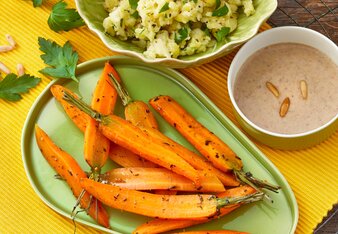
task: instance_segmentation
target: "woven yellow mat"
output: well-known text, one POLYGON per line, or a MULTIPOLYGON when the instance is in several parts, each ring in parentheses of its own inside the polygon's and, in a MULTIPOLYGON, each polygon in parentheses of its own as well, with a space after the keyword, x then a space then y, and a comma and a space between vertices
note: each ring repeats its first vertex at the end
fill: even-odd
MULTIPOLYGON (((17 0, 5 1, 1 0, 0 23, 0 45, 7 43, 4 35, 8 33, 14 37, 18 44, 16 50, 6 53, 0 53, 0 61, 4 63, 14 72, 17 63, 23 63, 27 72, 42 78, 42 82, 28 93, 24 95, 20 102, 12 103, 0 100, 0 117, 1 121, 0 134, 0 233, 71 233, 75 230, 72 221, 59 215, 46 206, 33 191, 26 176, 21 158, 20 141, 22 128, 27 114, 33 102, 51 80, 37 72, 45 66, 41 59, 37 40, 39 36, 53 40, 60 44, 68 40, 79 54, 81 62, 114 54, 104 46, 98 38, 85 27, 61 33, 56 33, 50 30, 47 24, 47 19, 52 6, 56 1, 46 1, 41 8, 33 8, 31 1, 17 0)), ((310 233, 338 200, 338 188, 337 184, 338 172, 338 131, 333 136, 318 146, 309 149, 298 151, 278 151, 257 143, 258 147, 265 153, 284 175, 290 184, 297 198, 300 213, 299 222, 296 233, 310 233)), ((180 70, 188 77, 236 124, 227 92, 226 84, 227 70, 235 52, 227 56, 205 65, 195 68, 180 70)), ((77 233, 96 233, 96 230, 77 224, 77 233)), ((262 30, 270 29, 270 25, 264 24, 262 30)), ((74 7, 73 1, 66 1, 70 7, 74 7)))

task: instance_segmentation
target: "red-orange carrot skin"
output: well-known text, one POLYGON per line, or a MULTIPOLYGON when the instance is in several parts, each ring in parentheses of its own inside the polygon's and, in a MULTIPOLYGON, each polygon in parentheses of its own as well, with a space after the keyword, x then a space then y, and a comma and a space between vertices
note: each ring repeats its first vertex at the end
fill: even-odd
POLYGON ((172 172, 164 168, 154 168, 132 167, 127 168, 116 168, 106 172, 100 177, 104 182, 112 185, 124 188, 138 190, 169 190, 186 191, 205 192, 203 193, 209 192, 213 193, 225 191, 223 184, 219 181, 217 177, 208 174, 202 171, 200 173, 204 175, 201 178, 201 185, 198 187, 195 186, 192 181, 182 176, 172 172))
POLYGON ((150 100, 150 103, 153 108, 160 113, 163 118, 174 127, 205 157, 217 168, 223 171, 241 170, 243 166, 240 158, 219 138, 200 123, 172 98, 168 96, 159 96, 150 100))
POLYGON ((151 217, 169 218, 170 219, 175 218, 194 219, 198 219, 214 215, 217 211, 217 203, 215 197, 211 195, 159 195, 121 188, 114 186, 100 183, 86 178, 81 178, 81 186, 87 191, 103 203, 110 207, 134 213, 151 217))
POLYGON ((114 143, 111 143, 109 156, 111 160, 123 167, 146 167, 144 168, 153 167, 159 167, 158 165, 149 161, 130 151, 125 148, 121 147, 121 146, 114 143))
MULTIPOLYGON (((42 154, 48 162, 54 169, 67 183, 70 187, 75 197, 78 197, 83 189, 80 184, 80 179, 87 177, 84 171, 80 167, 74 158, 66 152, 54 144, 47 134, 40 128, 36 124, 35 128, 35 132, 36 140, 42 154)), ((109 227, 109 217, 107 212, 100 202, 93 199, 90 206, 89 211, 89 215, 93 218, 98 221, 98 223, 106 227, 109 227), (96 212, 96 203, 97 207, 98 212, 96 212)), ((86 192, 80 202, 81 207, 84 209, 88 207, 90 202, 90 194, 86 192)))
POLYGON ((141 101, 134 101, 126 106, 125 109, 125 119, 129 121, 136 126, 141 127, 149 128, 158 129, 158 125, 157 121, 152 113, 149 108, 147 104, 141 101))
POLYGON ((145 133, 139 128, 127 121, 115 115, 109 115, 104 118, 100 125, 100 131, 109 139, 115 143, 152 162, 186 177, 193 181, 198 187, 200 183, 200 177, 197 170, 195 169, 187 162, 169 147, 167 142, 151 137, 145 133))
MULTIPOLYGON (((185 228, 190 227, 194 225, 205 223, 211 220, 219 218, 227 214, 240 207, 242 205, 238 204, 227 207, 221 208, 218 215, 213 216, 206 219, 197 220, 179 219, 154 219, 137 227, 137 229, 133 231, 133 234, 146 234, 159 233, 171 231, 177 229, 185 228)), ((249 186, 245 185, 245 186, 236 187, 236 188, 229 189, 217 195, 217 197, 230 197, 243 196, 251 194, 256 190, 249 186)))
POLYGON ((63 99, 63 91, 67 91, 73 95, 74 97, 78 98, 73 92, 66 88, 60 85, 53 85, 50 89, 52 93, 55 98, 62 106, 69 117, 79 129, 84 133, 90 119, 90 116, 89 116, 73 105, 68 103, 67 101, 63 99))
POLYGON ((180 232, 172 233, 175 234, 248 234, 250 233, 237 231, 227 230, 207 230, 209 231, 205 230, 207 231, 194 231, 180 232))
MULTIPOLYGON (((88 121, 84 136, 84 156, 86 161, 90 166, 94 170, 100 170, 105 164, 109 154, 110 150, 110 141, 106 137, 102 135, 98 128, 99 128, 99 124, 95 120, 91 119, 92 120, 88 121)), ((116 103, 117 97, 117 93, 114 87, 110 82, 109 73, 117 74, 113 66, 108 62, 106 62, 101 76, 97 83, 96 87, 93 94, 91 105, 93 109, 104 115, 108 115, 112 113, 114 109, 116 103)), ((120 79, 118 75, 116 76, 120 79)))
POLYGON ((141 127, 142 130, 146 133, 152 137, 168 142, 173 151, 178 152, 181 157, 189 163, 196 169, 201 170, 205 170, 209 173, 214 175, 220 179, 224 185, 230 187, 234 186, 238 186, 240 184, 237 180, 235 176, 232 172, 225 172, 221 171, 213 166, 210 162, 196 154, 188 149, 177 143, 157 130, 155 129, 150 129, 146 127, 141 127))

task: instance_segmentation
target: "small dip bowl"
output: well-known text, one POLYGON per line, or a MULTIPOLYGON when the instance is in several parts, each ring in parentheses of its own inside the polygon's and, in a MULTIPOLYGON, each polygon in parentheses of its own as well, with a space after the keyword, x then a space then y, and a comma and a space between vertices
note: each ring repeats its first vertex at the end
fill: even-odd
MULTIPOLYGON (((234 108, 234 113, 242 128, 250 135, 258 141, 273 148, 288 150, 294 150, 306 148, 318 144, 327 138, 338 129, 338 113, 328 121, 318 127, 314 128, 298 133, 286 133, 274 132, 259 126, 246 116, 239 107, 234 95, 236 80, 241 68, 250 56, 259 50, 271 45, 283 43, 293 43, 302 44, 317 49, 328 57, 338 66, 338 47, 333 42, 323 35, 310 29, 299 27, 287 26, 285 27, 279 27, 268 30, 257 35, 243 46, 236 55, 231 64, 228 74, 228 90, 230 98, 234 108)), ((314 105, 313 112, 318 111, 314 105)), ((291 98, 290 110, 291 110, 292 100, 291 98)), ((281 97, 278 97, 280 103, 281 97)), ((274 98, 271 93, 271 98, 274 98)), ((281 110, 278 108, 277 112, 281 110)))

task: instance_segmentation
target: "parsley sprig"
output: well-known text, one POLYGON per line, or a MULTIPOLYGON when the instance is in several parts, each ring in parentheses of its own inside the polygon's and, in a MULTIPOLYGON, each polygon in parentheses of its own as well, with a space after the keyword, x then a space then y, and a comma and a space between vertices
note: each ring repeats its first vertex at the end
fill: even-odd
POLYGON ((74 28, 76 28, 84 25, 85 24, 83 20, 75 9, 67 8, 67 4, 61 0, 53 6, 51 13, 48 19, 48 24, 51 29, 56 32, 63 31, 68 31, 74 28))
POLYGON ((17 101, 21 99, 23 99, 22 98, 21 94, 29 91, 29 89, 35 87, 41 80, 41 79, 31 75, 25 74, 19 77, 18 78, 16 74, 12 73, 11 73, 7 75, 4 79, 0 80, 0 98, 9 101, 17 101))
POLYGON ((78 81, 75 75, 75 71, 78 60, 78 52, 74 51, 71 45, 68 41, 62 47, 56 43, 56 42, 39 37, 38 42, 40 46, 40 50, 45 53, 40 56, 45 64, 49 65, 52 67, 47 67, 39 71, 43 74, 56 78, 65 78, 72 79, 77 82, 78 81))

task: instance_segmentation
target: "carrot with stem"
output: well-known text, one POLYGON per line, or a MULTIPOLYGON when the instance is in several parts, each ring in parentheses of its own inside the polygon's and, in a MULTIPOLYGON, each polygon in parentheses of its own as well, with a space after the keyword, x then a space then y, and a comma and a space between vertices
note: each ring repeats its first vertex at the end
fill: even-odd
POLYGON ((86 104, 83 101, 79 100, 69 92, 64 91, 64 99, 73 104, 98 122, 99 122, 99 128, 103 135, 115 143, 120 145, 148 160, 153 162, 178 174, 182 175, 191 180, 198 186, 200 183, 200 177, 198 171, 195 169, 187 162, 179 156, 167 146, 168 142, 151 137, 140 129, 129 122, 115 115, 103 115, 93 110, 86 104))
POLYGON ((104 184, 89 179, 83 178, 81 180, 81 186, 87 191, 103 203, 113 208, 151 217, 174 219, 201 219, 213 216, 223 207, 244 202, 254 202, 262 199, 263 193, 259 192, 251 195, 233 198, 218 198, 214 195, 205 194, 189 195, 159 195, 122 188, 116 186, 104 184))
MULTIPOLYGON (((108 157, 110 150, 110 140, 103 136, 99 130, 99 125, 94 119, 90 119, 87 124, 84 135, 84 156, 86 161, 91 168, 91 177, 97 181, 100 173, 101 173, 101 169, 104 165, 108 157)), ((108 62, 106 62, 101 76, 97 83, 96 87, 93 94, 91 105, 92 108, 102 114, 105 115, 111 114, 113 112, 117 98, 117 94, 115 88, 110 84, 110 80, 108 74, 114 73, 117 79, 120 79, 116 71, 112 65, 108 62)))
POLYGON ((43 156, 54 169, 67 183, 70 187, 75 197, 77 197, 82 208, 87 210, 88 214, 100 224, 105 227, 109 228, 109 217, 107 212, 100 202, 95 199, 92 199, 90 194, 84 191, 80 184, 80 178, 87 178, 86 174, 80 167, 74 158, 66 152, 54 144, 48 135, 37 125, 35 127, 35 135, 38 146, 43 156))
MULTIPOLYGON (((246 173, 242 172, 243 164, 241 160, 229 146, 213 133, 200 123, 172 98, 169 96, 160 95, 149 100, 150 104, 164 119, 181 133, 193 146, 217 168, 223 171, 233 171, 238 179, 258 189, 261 188, 265 188, 277 193, 280 187, 258 179, 254 178, 251 173, 246 173)), ((265 196, 269 199, 267 195, 265 196)))
MULTIPOLYGON (((146 234, 159 233, 171 231, 176 229, 180 229, 190 227, 196 225, 205 223, 215 219, 218 219, 228 214, 242 205, 241 202, 237 204, 221 208, 219 211, 219 213, 211 217, 198 220, 186 219, 161 219, 157 218, 149 221, 141 225, 134 230, 132 234, 146 234)), ((221 198, 228 197, 232 198, 233 197, 238 197, 247 196, 258 192, 253 188, 247 185, 229 189, 217 195, 217 197, 221 198)))
POLYGON ((181 157, 192 165, 196 169, 201 170, 205 170, 219 178, 225 186, 238 186, 239 184, 235 177, 232 173, 226 173, 221 171, 214 167, 208 162, 198 155, 167 137, 158 131, 158 127, 150 123, 154 123, 155 119, 148 107, 148 105, 141 101, 134 101, 129 95, 127 91, 119 81, 117 77, 116 79, 113 74, 109 74, 112 82, 125 107, 125 113, 126 119, 135 125, 139 126, 145 132, 151 136, 170 143, 167 145, 174 151, 178 153, 181 157), (144 113, 148 113, 143 119, 144 113), (149 128, 150 125, 153 125, 153 128, 149 128), (146 118, 147 122, 144 121, 146 118), (150 124, 143 124, 148 123, 150 124))

